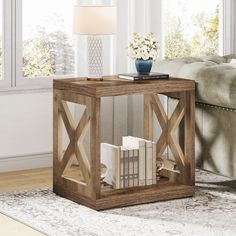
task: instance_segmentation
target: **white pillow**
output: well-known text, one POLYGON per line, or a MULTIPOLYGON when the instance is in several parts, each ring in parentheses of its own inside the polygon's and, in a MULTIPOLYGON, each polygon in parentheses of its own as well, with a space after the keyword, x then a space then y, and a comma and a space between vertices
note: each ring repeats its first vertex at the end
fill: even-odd
POLYGON ((221 65, 229 66, 235 68, 236 68, 236 64, 236 59, 232 59, 235 60, 235 61, 232 62, 232 60, 228 63, 221 63, 221 65))
POLYGON ((233 63, 231 64, 236 64, 236 59, 232 59, 230 62, 230 64, 233 63))

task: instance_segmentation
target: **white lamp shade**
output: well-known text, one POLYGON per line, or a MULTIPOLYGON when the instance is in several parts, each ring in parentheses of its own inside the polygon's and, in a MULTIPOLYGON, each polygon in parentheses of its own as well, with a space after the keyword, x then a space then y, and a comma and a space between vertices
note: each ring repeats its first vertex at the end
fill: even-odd
POLYGON ((96 6, 78 6, 78 5, 74 7, 74 33, 76 34, 87 35, 110 35, 115 34, 117 29, 116 8, 115 6, 104 6, 100 5, 96 6))

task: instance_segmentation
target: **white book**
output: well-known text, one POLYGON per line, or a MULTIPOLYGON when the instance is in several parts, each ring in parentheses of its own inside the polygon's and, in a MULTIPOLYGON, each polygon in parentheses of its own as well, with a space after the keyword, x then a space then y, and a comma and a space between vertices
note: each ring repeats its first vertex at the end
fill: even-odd
POLYGON ((130 187, 129 186, 129 150, 127 149, 125 150, 124 151, 123 163, 124 173, 124 188, 130 187))
POLYGON ((120 167, 120 177, 119 175, 120 181, 120 188, 124 188, 124 151, 125 150, 121 149, 120 164, 121 162, 120 167))
POLYGON ((133 187, 134 183, 134 149, 129 149, 129 156, 128 160, 129 166, 129 171, 128 176, 129 184, 128 182, 129 187, 133 187))
POLYGON ((152 146, 153 156, 153 163, 152 168, 153 172, 152 177, 152 184, 156 184, 156 143, 154 142, 152 142, 152 146))
POLYGON ((151 141, 145 140, 146 146, 146 173, 145 171, 146 175, 146 185, 152 185, 153 175, 153 142, 151 141))
POLYGON ((134 168, 133 173, 134 174, 133 177, 133 186, 138 186, 139 180, 139 171, 138 167, 139 157, 139 149, 134 149, 134 155, 133 153, 134 157, 133 168, 134 168))
POLYGON ((146 173, 145 175, 146 167, 146 161, 145 144, 145 140, 143 139, 130 136, 123 136, 122 139, 122 146, 127 147, 132 147, 135 149, 139 149, 138 166, 138 185, 140 186, 144 186, 146 183, 146 173))
POLYGON ((104 180, 107 183, 111 185, 116 189, 129 187, 138 186, 139 184, 139 149, 135 149, 132 147, 121 147, 106 143, 101 143, 101 163, 105 164, 108 169, 107 174, 104 180))
POLYGON ((120 179, 122 169, 121 160, 121 147, 120 147, 106 143, 101 143, 101 163, 102 163, 106 165, 108 169, 107 174, 104 180, 107 183, 111 185, 116 189, 117 189, 121 188, 121 184, 120 179))

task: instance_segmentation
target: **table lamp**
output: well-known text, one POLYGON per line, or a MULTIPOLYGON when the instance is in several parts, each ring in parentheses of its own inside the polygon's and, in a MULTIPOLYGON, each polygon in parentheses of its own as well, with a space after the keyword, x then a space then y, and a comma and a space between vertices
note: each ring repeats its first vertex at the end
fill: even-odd
POLYGON ((111 35, 116 33, 117 24, 116 13, 116 7, 109 5, 100 5, 82 6, 76 5, 74 8, 74 33, 81 35, 87 35, 88 71, 88 79, 95 80, 102 80, 103 72, 103 44, 102 35, 111 35))

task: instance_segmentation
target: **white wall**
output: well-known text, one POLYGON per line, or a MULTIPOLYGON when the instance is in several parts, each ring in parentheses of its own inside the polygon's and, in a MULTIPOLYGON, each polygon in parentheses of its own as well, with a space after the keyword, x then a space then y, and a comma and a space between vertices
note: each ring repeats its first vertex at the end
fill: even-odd
MULTIPOLYGON (((0 171, 8 171, 12 170, 42 167, 51 165, 52 161, 52 96, 51 92, 35 92, 33 93, 23 93, 0 95, 0 171)), ((132 33, 136 31, 145 33, 149 31, 160 33, 159 13, 160 11, 160 1, 152 0, 117 0, 118 12, 118 31, 119 33, 114 41, 107 40, 105 46, 113 50, 115 57, 105 51, 105 74, 126 72, 134 70, 133 62, 128 59, 126 49, 127 45, 132 33), (110 67, 107 65, 112 63, 110 67)), ((120 144, 122 135, 131 134, 142 136, 143 132, 142 121, 143 123, 143 114, 142 97, 135 98, 123 96, 124 97, 108 98, 102 100, 102 141, 120 144)), ((77 60, 78 62, 77 75, 84 75, 86 66, 86 54, 85 39, 80 37, 79 40, 77 60)), ((75 109, 75 113, 80 111, 75 109)))
MULTIPOLYGON (((0 96, 0 172, 36 168, 44 167, 52 165, 52 144, 53 139, 52 135, 53 131, 52 120, 52 92, 48 91, 49 92, 41 92, 1 95, 0 96)), ((113 143, 113 100, 110 98, 104 98, 102 101, 101 113, 102 121, 102 141, 113 143)), ((67 147, 68 139, 64 129, 64 149, 67 147)), ((76 117, 75 112, 80 112, 79 109, 75 109, 75 107, 71 106, 71 110, 74 117, 76 117)))
POLYGON ((52 96, 51 92, 41 92, 39 93, 13 94, 1 95, 0 100, 0 171, 7 171, 25 168, 40 167, 51 165, 52 139, 52 96))

